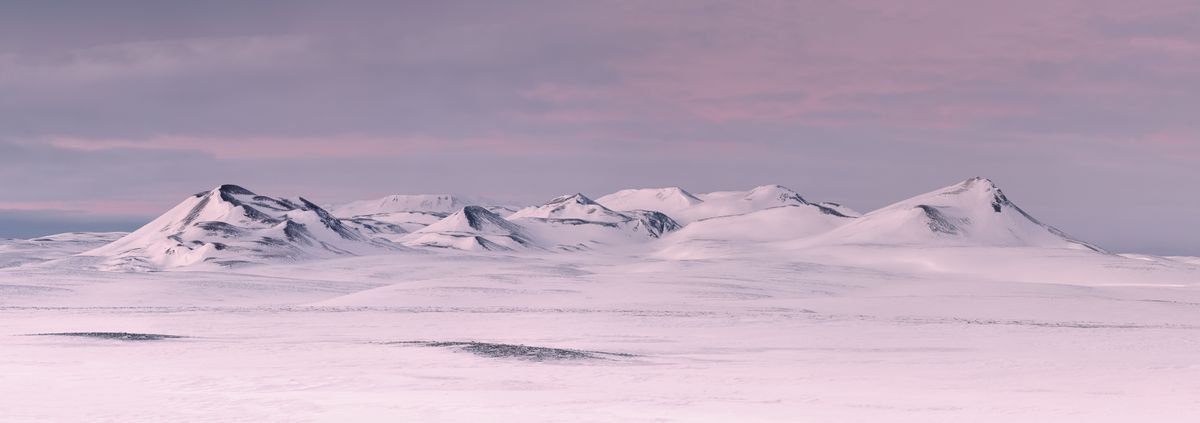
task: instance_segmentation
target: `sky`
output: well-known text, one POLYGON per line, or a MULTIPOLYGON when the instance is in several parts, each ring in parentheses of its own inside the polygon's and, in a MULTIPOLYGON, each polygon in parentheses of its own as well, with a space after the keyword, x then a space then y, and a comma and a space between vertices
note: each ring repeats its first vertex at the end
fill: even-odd
POLYGON ((621 188, 677 186, 699 193, 782 183, 811 199, 835 201, 866 211, 975 176, 990 177, 1023 209, 1070 234, 1117 251, 1200 255, 1200 118, 1200 1, 1111 0, 709 1, 206 1, 202 2, 5 0, 0 3, 0 237, 33 236, 48 232, 132 229, 194 193, 232 182, 266 195, 305 197, 323 204, 401 193, 452 193, 510 198, 531 203, 578 191, 595 197, 621 188))

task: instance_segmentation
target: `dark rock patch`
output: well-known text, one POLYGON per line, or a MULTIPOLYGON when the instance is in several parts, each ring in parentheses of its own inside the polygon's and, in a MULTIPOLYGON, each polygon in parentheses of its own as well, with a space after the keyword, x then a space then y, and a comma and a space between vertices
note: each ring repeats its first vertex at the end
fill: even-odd
POLYGON ((185 336, 158 334, 130 333, 128 332, 63 332, 61 333, 47 333, 31 334, 27 336, 65 336, 127 341, 156 341, 160 340, 185 338, 185 336))
POLYGON ((539 362, 577 360, 598 360, 622 357, 635 357, 630 354, 556 348, 521 345, 476 342, 434 341, 400 341, 387 344, 403 344, 447 348, 471 353, 479 356, 493 358, 513 358, 523 360, 539 362))

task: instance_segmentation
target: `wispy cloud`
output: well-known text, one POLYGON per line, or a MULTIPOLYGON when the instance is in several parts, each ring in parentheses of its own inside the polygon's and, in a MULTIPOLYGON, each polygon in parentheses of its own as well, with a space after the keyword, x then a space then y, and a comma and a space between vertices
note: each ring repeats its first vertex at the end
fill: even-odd
POLYGON ((451 149, 504 156, 529 156, 579 153, 578 147, 567 143, 557 143, 552 140, 532 138, 520 135, 493 135, 457 138, 414 135, 380 136, 364 135, 333 135, 329 136, 285 137, 268 136, 230 137, 183 136, 164 136, 136 139, 82 138, 76 137, 52 137, 31 141, 66 150, 89 151, 120 150, 124 149, 141 150, 190 151, 207 154, 222 160, 280 160, 306 158, 341 158, 419 155, 442 152, 451 149))
POLYGON ((310 41, 304 36, 244 36, 143 41, 93 46, 85 48, 29 54, 0 53, 0 86, 18 84, 67 84, 94 83, 112 79, 141 78, 183 72, 229 71, 277 68, 293 65, 309 51, 310 41))

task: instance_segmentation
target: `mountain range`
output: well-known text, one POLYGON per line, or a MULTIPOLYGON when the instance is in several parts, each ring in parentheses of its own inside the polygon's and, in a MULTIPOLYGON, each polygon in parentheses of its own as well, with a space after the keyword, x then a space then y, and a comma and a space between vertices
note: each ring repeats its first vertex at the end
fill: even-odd
POLYGON ((1104 254, 1104 249, 1077 239, 1036 219, 1011 201, 991 180, 976 177, 863 214, 834 202, 814 202, 781 185, 765 185, 746 190, 694 194, 678 187, 622 190, 593 199, 579 193, 561 196, 528 208, 506 203, 452 195, 399 195, 322 207, 304 198, 279 198, 261 195, 240 186, 225 185, 187 197, 181 203, 134 232, 81 254, 105 270, 157 270, 175 268, 222 267, 346 256, 456 250, 510 254, 585 251, 647 251, 688 248, 698 242, 814 248, 839 245, 868 245, 904 247, 1025 247, 1082 249, 1104 254))

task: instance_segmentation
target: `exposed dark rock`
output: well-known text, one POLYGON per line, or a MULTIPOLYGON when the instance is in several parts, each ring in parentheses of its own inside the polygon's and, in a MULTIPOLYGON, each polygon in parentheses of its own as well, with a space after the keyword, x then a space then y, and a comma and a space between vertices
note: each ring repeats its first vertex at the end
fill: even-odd
POLYGON ((185 338, 185 336, 158 334, 132 333, 126 332, 63 332, 61 333, 41 333, 27 335, 30 336, 58 336, 81 337, 100 339, 128 341, 155 341, 160 340, 185 338))
POLYGON ((916 207, 923 211, 927 218, 927 223, 930 230, 936 233, 955 234, 959 234, 959 229, 954 223, 950 222, 948 218, 936 208, 928 205, 917 205, 916 207))
POLYGON ((388 344, 406 344, 447 348, 468 352, 479 356, 493 358, 514 358, 524 360, 540 362, 574 360, 590 360, 623 357, 635 357, 630 354, 531 346, 523 345, 474 342, 415 341, 401 341, 388 344))

